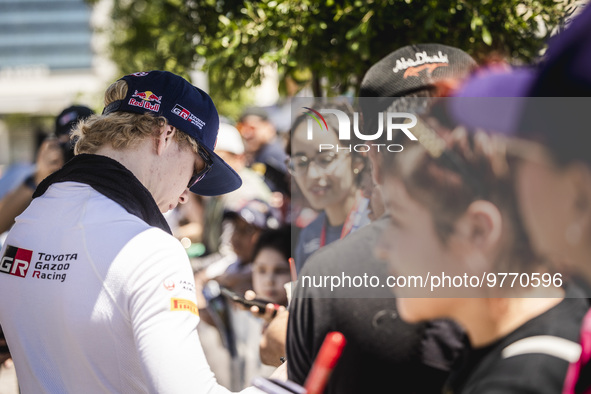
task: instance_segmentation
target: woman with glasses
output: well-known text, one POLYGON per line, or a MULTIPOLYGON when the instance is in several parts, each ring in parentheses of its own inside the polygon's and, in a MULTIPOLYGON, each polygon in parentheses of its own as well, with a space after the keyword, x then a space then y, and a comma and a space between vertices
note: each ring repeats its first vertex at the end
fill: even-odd
MULTIPOLYGON (((359 185, 367 160, 358 152, 346 150, 326 149, 329 145, 336 147, 341 143, 338 138, 339 125, 336 116, 324 115, 325 124, 320 125, 313 120, 310 113, 304 113, 294 120, 289 148, 291 156, 289 167, 297 186, 311 207, 320 212, 315 220, 302 230, 299 236, 295 252, 295 262, 298 273, 310 255, 320 248, 347 235, 352 231, 368 221, 364 212, 367 202, 359 191, 359 185), (308 127, 312 127, 312 135, 308 132, 308 127)), ((344 103, 322 105, 313 110, 329 108, 340 110, 353 119, 351 106, 344 103)))
POLYGON ((442 152, 418 146, 407 149, 400 156, 385 158, 386 171, 382 189, 390 225, 383 235, 377 253, 388 260, 391 274, 395 278, 398 310, 402 318, 410 323, 440 318, 452 318, 464 328, 471 347, 458 367, 454 370, 447 384, 447 393, 559 393, 569 364, 578 354, 578 328, 587 308, 587 301, 578 297, 583 293, 552 270, 552 266, 533 252, 517 211, 517 203, 507 162, 495 140, 481 134, 473 136, 457 129, 452 135, 452 140, 442 152), (426 280, 427 286, 413 285, 417 280, 426 280))

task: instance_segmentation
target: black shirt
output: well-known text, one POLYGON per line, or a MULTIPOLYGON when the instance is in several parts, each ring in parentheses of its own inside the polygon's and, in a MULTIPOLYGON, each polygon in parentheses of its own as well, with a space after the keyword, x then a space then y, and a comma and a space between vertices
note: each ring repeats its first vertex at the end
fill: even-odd
POLYGON ((373 247, 386 221, 381 219, 340 240, 323 247, 308 260, 299 275, 299 284, 292 298, 288 327, 287 344, 288 374, 290 379, 300 384, 304 383, 327 332, 338 331, 344 334, 347 344, 326 388, 326 393, 439 393, 452 365, 462 350, 464 335, 456 325, 448 321, 414 325, 406 323, 398 317, 395 299, 388 287, 367 287, 339 288, 332 292, 324 287, 301 287, 304 276, 346 275, 351 277, 364 275, 380 277, 381 283, 385 283, 387 272, 385 264, 373 257, 373 247))
POLYGON ((540 315, 530 320, 511 333, 490 345, 476 349, 467 352, 460 368, 452 373, 444 391, 447 394, 451 394, 536 393, 541 394, 561 393, 565 376, 569 363, 565 359, 543 353, 527 353, 504 358, 502 352, 510 345, 522 339, 537 336, 553 336, 566 339, 577 343, 582 319, 588 308, 588 303, 583 292, 573 285, 568 285, 566 292, 566 298, 552 308, 540 315))

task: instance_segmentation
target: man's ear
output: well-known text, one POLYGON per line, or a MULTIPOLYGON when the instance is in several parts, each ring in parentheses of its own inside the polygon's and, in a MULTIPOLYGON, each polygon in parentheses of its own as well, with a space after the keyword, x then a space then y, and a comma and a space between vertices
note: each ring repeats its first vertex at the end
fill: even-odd
POLYGON ((176 133, 176 128, 170 125, 164 125, 160 130, 160 132, 156 140, 156 150, 158 155, 162 155, 167 147, 171 145, 173 141, 174 134, 176 133))
POLYGON ((471 203, 467 210, 458 221, 456 227, 456 232, 464 237, 464 239, 477 249, 481 249, 483 252, 487 252, 495 248, 498 244, 501 238, 502 230, 502 215, 497 206, 488 201, 478 200, 471 203))

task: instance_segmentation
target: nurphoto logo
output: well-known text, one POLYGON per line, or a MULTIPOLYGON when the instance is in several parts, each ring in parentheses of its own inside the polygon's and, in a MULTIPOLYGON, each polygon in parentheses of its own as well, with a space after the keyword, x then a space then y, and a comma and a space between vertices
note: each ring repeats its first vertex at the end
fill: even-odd
MULTIPOLYGON (((380 139, 385 132, 387 141, 392 141, 394 133, 394 131, 401 131, 412 141, 417 141, 417 139, 410 129, 417 125, 417 119, 414 114, 402 112, 378 112, 378 129, 375 133, 369 134, 364 134, 360 129, 359 125, 360 119, 359 112, 354 112, 352 121, 345 112, 335 109, 325 109, 315 110, 308 107, 302 107, 308 110, 307 129, 307 140, 314 140, 314 124, 317 124, 322 132, 328 132, 328 125, 323 115, 327 115, 336 116, 338 123, 338 138, 340 142, 346 142, 351 140, 353 131, 354 136, 362 141, 374 141, 380 139), (386 120, 384 123, 384 116, 386 120)), ((398 144, 373 143, 371 144, 354 144, 347 144, 349 145, 319 144, 319 152, 326 151, 343 151, 367 152, 373 149, 378 151, 385 150, 392 152, 399 152, 403 150, 402 145, 398 144)))

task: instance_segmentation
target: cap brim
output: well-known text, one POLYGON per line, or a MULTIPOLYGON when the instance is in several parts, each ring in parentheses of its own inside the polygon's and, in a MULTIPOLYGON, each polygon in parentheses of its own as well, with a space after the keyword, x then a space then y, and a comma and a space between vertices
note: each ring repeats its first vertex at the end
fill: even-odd
POLYGON ((233 191, 237 189, 242 185, 242 181, 239 175, 225 162, 216 154, 208 149, 202 144, 202 148, 208 152, 212 160, 213 164, 211 170, 207 173, 205 177, 190 188, 190 191, 199 195, 206 196, 215 196, 225 194, 233 191))
POLYGON ((535 76, 534 70, 524 68, 502 72, 496 71, 479 74, 467 80, 461 88, 456 92, 449 102, 450 113, 456 122, 473 129, 482 129, 503 134, 514 134, 518 129, 521 113, 535 76))

